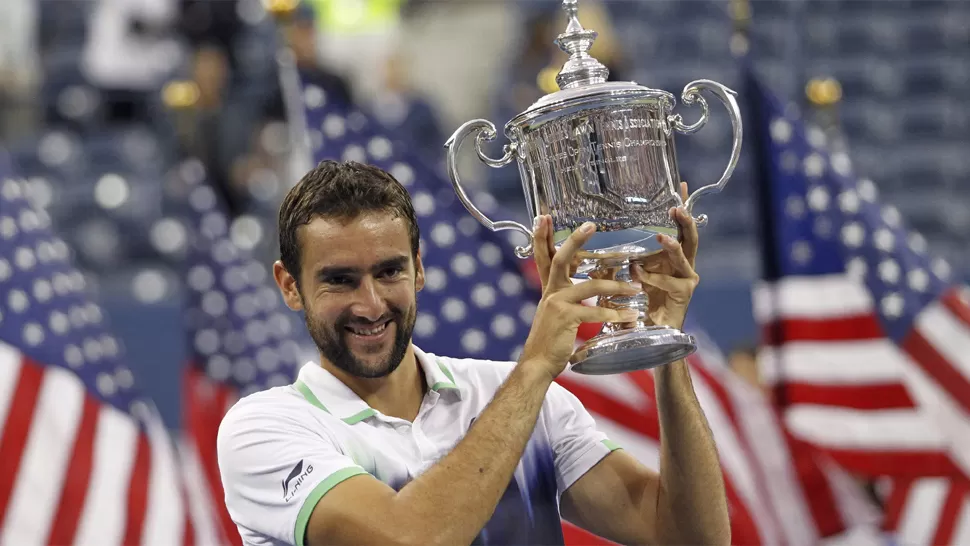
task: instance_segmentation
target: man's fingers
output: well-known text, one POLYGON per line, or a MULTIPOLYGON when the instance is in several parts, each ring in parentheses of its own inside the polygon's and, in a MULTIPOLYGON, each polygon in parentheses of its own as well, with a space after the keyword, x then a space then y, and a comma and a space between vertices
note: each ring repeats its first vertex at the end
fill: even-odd
POLYGON ((624 281, 609 280, 603 279, 591 279, 586 281, 574 284, 574 285, 561 291, 559 296, 563 301, 571 303, 578 303, 590 298, 600 296, 633 296, 638 294, 642 291, 642 287, 637 284, 624 281))
POLYGON ((581 323, 599 323, 603 322, 614 323, 634 323, 639 317, 639 313, 637 310, 628 308, 620 309, 611 309, 602 307, 590 306, 580 304, 576 304, 570 311, 581 323))
POLYGON ((548 257, 550 263, 556 253, 555 241, 554 239, 555 231, 551 215, 546 215, 545 220, 547 224, 546 235, 547 239, 548 257))
POLYGON ((688 199, 689 195, 688 190, 688 186, 687 182, 682 181, 680 184, 680 194, 682 201, 686 201, 688 199))
POLYGON ((684 249, 684 253, 692 267, 694 265, 698 247, 698 230, 696 222, 686 210, 678 207, 675 211, 675 219, 680 227, 681 231, 682 245, 684 249))
POLYGON ((551 249, 549 242, 551 239, 549 232, 550 230, 549 226, 550 222, 546 216, 538 216, 535 220, 533 235, 534 245, 534 258, 543 288, 547 285, 551 264, 551 249))
POLYGON ((585 243, 595 231, 596 226, 591 222, 586 222, 570 235, 563 243, 553 257, 550 269, 550 278, 558 279, 561 278, 568 278, 568 274, 572 263, 576 253, 585 243))
POLYGON ((568 275, 569 277, 573 277, 578 269, 582 261, 582 258, 578 256, 574 256, 572 261, 571 261, 569 270, 568 275))
POLYGON ((698 283, 699 279, 696 275, 686 278, 675 277, 659 273, 646 272, 641 270, 637 276, 643 284, 655 287, 661 290, 673 298, 686 300, 689 299, 698 283))
POLYGON ((682 277, 688 277, 694 274, 694 270, 684 251, 684 246, 679 242, 671 237, 661 234, 657 238, 663 247, 669 262, 673 268, 675 273, 682 277))

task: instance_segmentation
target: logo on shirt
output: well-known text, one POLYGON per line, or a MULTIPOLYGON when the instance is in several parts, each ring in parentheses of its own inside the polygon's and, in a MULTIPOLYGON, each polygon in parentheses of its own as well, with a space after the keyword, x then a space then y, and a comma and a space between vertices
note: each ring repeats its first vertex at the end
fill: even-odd
POLYGON ((300 460, 290 472, 285 480, 282 481, 282 485, 284 498, 284 502, 290 501, 295 495, 307 477, 313 470, 312 464, 308 464, 304 470, 303 460, 300 460))

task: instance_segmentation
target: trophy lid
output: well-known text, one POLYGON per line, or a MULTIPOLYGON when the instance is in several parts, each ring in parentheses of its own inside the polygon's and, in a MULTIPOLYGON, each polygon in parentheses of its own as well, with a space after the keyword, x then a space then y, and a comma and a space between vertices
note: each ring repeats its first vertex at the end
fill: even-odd
POLYGON ((516 125, 536 115, 553 110, 578 101, 584 102, 599 99, 605 96, 612 97, 635 95, 641 97, 666 97, 673 100, 673 95, 665 91, 647 88, 632 82, 608 82, 609 69, 589 53, 598 33, 594 30, 584 28, 578 18, 578 0, 562 0, 562 7, 568 19, 565 31, 557 36, 555 44, 570 56, 557 75, 556 80, 560 90, 543 96, 522 113, 511 120, 508 125, 516 125))

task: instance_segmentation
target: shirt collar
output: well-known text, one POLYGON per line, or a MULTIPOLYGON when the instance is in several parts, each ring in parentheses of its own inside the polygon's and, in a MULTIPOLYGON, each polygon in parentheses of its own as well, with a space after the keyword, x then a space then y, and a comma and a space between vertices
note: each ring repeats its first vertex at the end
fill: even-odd
MULTIPOLYGON (((377 414, 375 410, 369 406, 345 384, 317 363, 309 360, 300 370, 295 386, 310 403, 352 425, 377 414)), ((438 393, 445 391, 453 392, 457 398, 461 400, 461 390, 456 383, 452 372, 442 360, 433 355, 428 354, 412 345, 416 360, 425 374, 429 390, 438 393)))

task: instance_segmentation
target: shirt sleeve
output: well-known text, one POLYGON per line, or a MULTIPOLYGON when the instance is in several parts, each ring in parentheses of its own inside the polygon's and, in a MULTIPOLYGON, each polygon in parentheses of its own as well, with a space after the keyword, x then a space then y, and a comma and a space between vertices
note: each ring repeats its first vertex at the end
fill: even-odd
POLYGON ((557 383, 553 383, 548 392, 546 402, 546 425, 553 449, 557 483, 560 492, 564 492, 574 483, 609 453, 620 448, 606 434, 597 429, 595 421, 576 396, 557 383))
POLYGON ((298 414, 301 410, 249 406, 234 408, 221 423, 217 442, 219 467, 228 511, 246 544, 282 543, 303 546, 306 527, 311 513, 319 500, 332 488, 346 479, 368 472, 340 449, 336 442, 326 431, 316 430, 300 421, 307 419, 319 423, 308 415, 302 420, 298 414))

